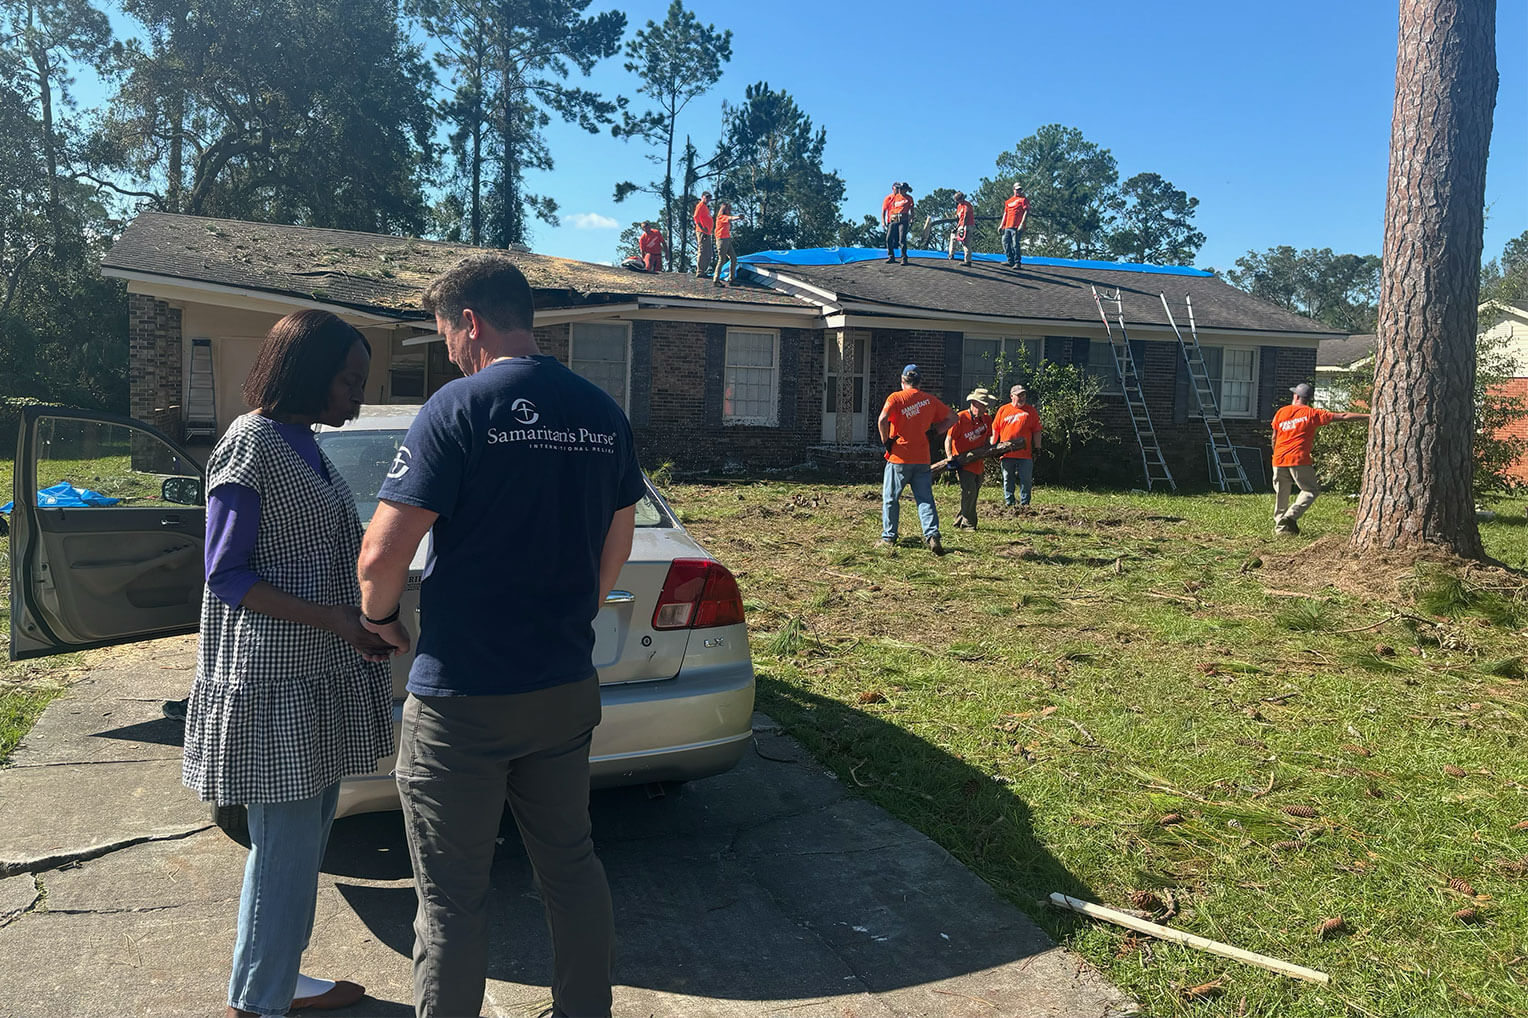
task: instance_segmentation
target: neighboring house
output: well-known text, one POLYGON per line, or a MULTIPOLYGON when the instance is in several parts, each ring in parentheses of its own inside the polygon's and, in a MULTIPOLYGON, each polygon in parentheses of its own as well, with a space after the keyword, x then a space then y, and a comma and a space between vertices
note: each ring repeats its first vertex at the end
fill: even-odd
MULTIPOLYGON (((1508 379, 1491 389, 1493 394, 1518 398, 1528 409, 1528 301, 1499 302, 1491 301, 1479 307, 1479 344, 1507 367, 1508 379)), ((1316 379, 1316 403, 1326 408, 1339 410, 1350 409, 1350 387, 1354 373, 1372 367, 1378 336, 1363 334, 1321 341, 1317 352, 1316 379)), ((1528 441, 1528 412, 1497 433, 1528 441)), ((1528 483, 1528 456, 1523 456, 1507 472, 1521 483, 1528 483)))
MULTIPOLYGON (((1157 295, 1165 291, 1181 323, 1184 294, 1191 294, 1205 355, 1232 441, 1267 453, 1269 420, 1293 384, 1313 378, 1318 344, 1336 335, 1322 325, 1258 300, 1204 272, 1033 258, 1019 274, 989 262, 967 267, 939 258, 917 257, 910 266, 886 265, 875 252, 829 250, 748 255, 738 285, 724 289, 679 273, 650 274, 522 252, 508 252, 536 291, 536 334, 543 349, 605 388, 628 411, 646 463, 670 461, 683 470, 760 469, 808 462, 878 465, 875 418, 905 363, 918 362, 927 388, 958 407, 968 388, 992 382, 994 354, 1067 362, 1096 374, 1106 391, 1104 417, 1120 441, 1106 456, 1127 483, 1141 483, 1133 433, 1091 288, 1119 290, 1146 398, 1166 457, 1179 481, 1201 485, 1207 474, 1205 442, 1181 356, 1157 295)), ((390 236, 146 213, 137 218, 103 260, 102 273, 128 281, 132 413, 181 438, 212 400, 217 410, 209 438, 246 409, 238 393, 264 333, 279 316, 301 308, 326 307, 361 328, 374 348, 368 400, 418 403, 456 374, 418 300, 430 280, 473 248, 390 236)))

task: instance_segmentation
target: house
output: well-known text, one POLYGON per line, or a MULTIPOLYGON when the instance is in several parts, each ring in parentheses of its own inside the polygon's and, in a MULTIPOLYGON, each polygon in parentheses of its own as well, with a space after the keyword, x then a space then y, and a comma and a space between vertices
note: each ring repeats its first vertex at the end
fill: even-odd
POLYGON ((1371 366, 1377 346, 1377 336, 1373 334, 1356 334, 1322 341, 1318 347, 1314 381, 1316 405, 1332 410, 1343 411, 1352 409, 1351 383, 1355 373, 1371 366))
MULTIPOLYGON (((922 251, 909 266, 887 265, 876 251, 826 249, 749 255, 730 289, 675 273, 651 274, 523 252, 509 252, 536 292, 536 337, 545 350, 606 389, 628 412, 645 462, 695 471, 784 467, 812 461, 875 469, 879 462, 874 419, 905 363, 919 363, 925 387, 957 406, 971 386, 992 383, 995 357, 1061 360, 1096 375, 1105 389, 1103 419, 1122 444, 1094 459, 1127 483, 1141 483, 1133 430, 1092 290, 1119 291, 1141 385, 1166 458, 1179 480, 1195 484, 1207 476, 1206 442, 1182 356, 1159 297, 1165 292, 1177 315, 1191 296, 1200 340, 1229 435, 1261 462, 1269 443, 1267 422, 1292 385, 1313 377, 1319 343, 1338 336, 1324 326, 1265 303, 1197 270, 1036 258, 1014 273, 996 257, 968 267, 922 251)), ((455 375, 432 322, 419 309, 419 297, 432 277, 473 250, 461 244, 144 212, 103 259, 102 273, 126 280, 129 291, 132 413, 179 437, 213 405, 212 435, 246 409, 238 393, 264 332, 281 315, 303 308, 326 308, 356 325, 374 346, 369 401, 418 403, 455 375)))

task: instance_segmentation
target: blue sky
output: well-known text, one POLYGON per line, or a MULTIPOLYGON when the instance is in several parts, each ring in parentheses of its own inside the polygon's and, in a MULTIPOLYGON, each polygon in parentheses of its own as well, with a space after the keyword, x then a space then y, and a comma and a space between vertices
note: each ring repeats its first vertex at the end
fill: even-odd
MULTIPOLYGON (((967 2, 944 5, 895 0, 770 0, 754 4, 690 0, 700 19, 734 31, 733 57, 716 89, 690 104, 679 123, 707 153, 720 135, 722 100, 739 102, 747 85, 762 80, 788 92, 828 135, 826 163, 847 181, 846 215, 876 214, 891 179, 908 179, 918 195, 945 186, 970 190, 993 169, 996 156, 1047 122, 1076 126, 1090 140, 1113 151, 1122 178, 1153 170, 1200 199, 1196 222, 1209 239, 1196 261, 1200 267, 1228 268, 1245 252, 1281 244, 1377 254, 1381 247, 1395 63, 1397 0, 1287 0, 1278 4, 1193 0, 1096 0, 1092 3, 967 2)), ((558 200, 563 225, 533 224, 532 247, 539 252, 594 261, 612 261, 621 227, 657 211, 639 196, 617 206, 611 196, 617 179, 651 180, 662 173, 641 145, 555 123, 547 133, 557 168, 529 175, 528 188, 558 200)), ((1486 257, 1495 257, 1528 223, 1528 5, 1520 0, 1498 2, 1499 87, 1487 182, 1486 257)), ((636 80, 616 57, 599 66, 585 84, 608 93, 635 95, 636 80)), ((665 14, 668 0, 627 0, 628 34, 665 14)), ((591 12, 614 5, 596 0, 591 12)))
MULTIPOLYGON (((1202 267, 1228 268, 1245 252, 1281 244, 1377 254, 1381 246, 1396 54, 1396 0, 1287 0, 1281 3, 1096 0, 1092 3, 968 2, 950 4, 784 0, 750 4, 692 0, 699 18, 733 30, 734 56, 716 90, 691 104, 679 123, 706 152, 719 136, 722 99, 739 102, 747 84, 762 80, 787 91, 828 135, 827 163, 847 181, 846 215, 877 214, 891 179, 908 179, 918 195, 942 186, 971 190, 1002 152, 1046 122, 1073 126, 1114 154, 1122 177, 1154 170, 1200 199, 1196 224, 1209 237, 1196 262, 1202 267)), ((550 135, 557 168, 529 182, 558 200, 564 215, 560 229, 536 224, 532 246, 537 251, 590 260, 610 260, 620 230, 572 226, 575 216, 611 218, 622 225, 655 213, 655 206, 610 200, 615 179, 654 179, 641 146, 558 127, 550 135)), ((1486 253, 1491 258, 1528 225, 1528 10, 1521 0, 1498 3, 1499 87, 1487 183, 1486 253)), ((591 76, 595 87, 634 94, 634 78, 612 59, 591 76)), ((668 0, 631 0, 625 4, 630 31, 664 16, 668 0)))

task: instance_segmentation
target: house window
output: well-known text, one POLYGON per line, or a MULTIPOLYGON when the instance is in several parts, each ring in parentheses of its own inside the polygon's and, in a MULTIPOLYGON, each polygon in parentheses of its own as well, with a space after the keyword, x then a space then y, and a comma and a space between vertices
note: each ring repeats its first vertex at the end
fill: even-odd
POLYGON ((574 322, 570 334, 569 367, 576 373, 597 385, 613 398, 624 411, 628 408, 630 327, 628 323, 594 323, 574 322))
POLYGON ((1019 378, 1021 364, 1026 373, 1039 365, 1042 357, 1042 341, 1038 338, 1024 338, 966 335, 963 342, 962 363, 962 389, 966 392, 979 386, 991 387, 996 383, 998 395, 1003 396, 1019 378), (1007 362, 1003 378, 997 378, 997 360, 1000 353, 1007 362))
POLYGON ((1256 416, 1256 396, 1258 372, 1257 349, 1250 347, 1231 347, 1203 346, 1201 350, 1222 417, 1247 418, 1256 416))
POLYGON ((779 339, 777 332, 728 329, 725 342, 723 417, 725 423, 775 426, 778 420, 779 339))
POLYGON ((1098 381, 1100 394, 1120 394, 1122 390, 1112 344, 1106 340, 1090 340, 1088 347, 1087 374, 1098 381))

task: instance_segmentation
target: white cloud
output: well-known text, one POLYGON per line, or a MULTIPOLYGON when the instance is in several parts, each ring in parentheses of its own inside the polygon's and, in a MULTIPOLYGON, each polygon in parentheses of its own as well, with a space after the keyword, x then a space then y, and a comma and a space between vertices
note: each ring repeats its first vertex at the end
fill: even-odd
POLYGON ((590 230, 599 229, 615 229, 620 226, 616 219, 595 213, 576 213, 568 217, 568 221, 573 228, 590 230))

